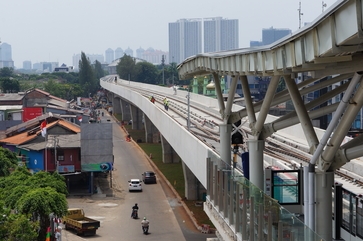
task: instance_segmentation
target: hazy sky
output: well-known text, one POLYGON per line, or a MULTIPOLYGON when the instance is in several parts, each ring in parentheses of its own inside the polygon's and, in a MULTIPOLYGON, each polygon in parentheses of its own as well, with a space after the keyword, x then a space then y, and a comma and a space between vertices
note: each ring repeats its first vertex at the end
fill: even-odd
MULTIPOLYGON (((168 23, 184 18, 198 18, 219 17, 231 19, 239 19, 239 48, 249 47, 249 40, 262 40, 262 28, 290 28, 294 33, 299 27, 299 2, 301 2, 301 23, 314 21, 321 13, 323 1, 317 0, 186 0, 179 1, 173 0, 68 0, 57 1, 53 0, 0 0, 0 41, 12 45, 12 55, 15 66, 22 69, 23 60, 29 60, 33 63, 46 61, 64 63, 72 66, 72 56, 82 51, 88 54, 100 54, 104 55, 107 48, 115 49, 120 47, 124 50, 129 47, 134 50, 134 57, 138 48, 146 49, 150 47, 159 50, 168 51, 168 23)), ((336 0, 324 0, 328 9, 336 0)))

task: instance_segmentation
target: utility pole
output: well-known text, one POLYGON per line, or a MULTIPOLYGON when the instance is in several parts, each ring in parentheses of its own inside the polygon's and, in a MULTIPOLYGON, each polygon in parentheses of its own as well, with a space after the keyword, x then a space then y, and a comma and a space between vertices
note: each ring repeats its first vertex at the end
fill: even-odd
POLYGON ((163 73, 162 77, 162 81, 163 85, 165 85, 164 78, 164 66, 165 60, 164 56, 166 55, 162 55, 162 73, 163 73))
POLYGON ((186 97, 187 99, 187 113, 188 111, 187 116, 187 128, 189 132, 190 130, 190 92, 188 87, 188 93, 186 97))
POLYGON ((172 56, 172 62, 171 64, 172 68, 172 83, 174 86, 174 56, 172 56))
POLYGON ((55 135, 54 138, 54 154, 55 158, 56 170, 57 174, 58 172, 59 161, 57 159, 57 148, 56 148, 59 142, 59 140, 55 135))
POLYGON ((301 0, 299 3, 299 7, 298 11, 299 15, 299 30, 301 27, 301 17, 303 14, 301 11, 301 0))

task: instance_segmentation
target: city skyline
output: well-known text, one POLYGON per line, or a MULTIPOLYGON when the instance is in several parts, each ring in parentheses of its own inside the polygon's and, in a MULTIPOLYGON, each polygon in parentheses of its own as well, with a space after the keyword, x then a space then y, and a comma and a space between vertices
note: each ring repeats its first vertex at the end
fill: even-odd
MULTIPOLYGON (((10 44, 12 48, 12 57, 16 68, 21 68, 24 61, 28 60, 33 63, 40 62, 56 62, 60 64, 72 65, 72 56, 84 52, 88 54, 100 54, 104 55, 107 48, 115 49, 119 47, 124 49, 131 48, 135 51, 139 48, 147 49, 151 47, 157 50, 168 51, 168 23, 174 22, 180 19, 221 17, 227 19, 239 19, 239 48, 247 48, 251 40, 262 40, 261 29, 266 28, 288 28, 294 32, 298 30, 299 24, 312 21, 318 17, 324 9, 322 1, 310 0, 287 0, 271 1, 265 0, 257 2, 250 0, 241 1, 229 0, 224 1, 210 0, 191 1, 187 0, 178 5, 171 1, 160 0, 156 6, 154 2, 143 0, 137 2, 101 1, 103 2, 82 0, 76 1, 64 0, 61 4, 49 3, 39 0, 26 1, 15 0, 3 2, 0 11, 0 41, 10 44), (12 21, 14 15, 21 17, 22 21, 12 21), (298 15, 299 2, 301 2, 301 11, 302 15, 298 15)), ((327 5, 326 10, 334 4, 336 0, 327 0, 323 2, 327 5)))

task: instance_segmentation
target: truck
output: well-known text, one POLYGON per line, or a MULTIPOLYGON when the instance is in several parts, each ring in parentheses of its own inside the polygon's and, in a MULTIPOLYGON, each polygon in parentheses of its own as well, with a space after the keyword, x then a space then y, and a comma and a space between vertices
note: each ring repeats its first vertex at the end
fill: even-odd
POLYGON ((100 227, 100 221, 89 218, 85 216, 84 211, 83 209, 79 208, 69 208, 66 216, 64 216, 62 220, 66 230, 72 229, 76 231, 78 236, 79 235, 87 235, 91 236, 96 234, 96 230, 100 227))

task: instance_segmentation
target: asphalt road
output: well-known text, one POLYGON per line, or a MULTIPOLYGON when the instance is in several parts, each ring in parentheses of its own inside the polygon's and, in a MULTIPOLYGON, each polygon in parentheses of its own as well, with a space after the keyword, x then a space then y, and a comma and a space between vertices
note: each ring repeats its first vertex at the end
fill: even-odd
MULTIPOLYGON (((143 192, 128 192, 128 180, 132 178, 141 178, 141 173, 147 170, 153 170, 150 164, 141 150, 134 143, 125 141, 125 133, 116 124, 113 132, 114 146, 114 155, 115 159, 113 175, 113 185, 115 192, 115 197, 98 197, 96 196, 84 198, 68 198, 69 207, 80 207, 84 209, 87 216, 101 221, 101 226, 97 231, 96 236, 86 237, 80 237, 75 235, 70 231, 62 230, 62 241, 95 240, 108 240, 106 241, 121 240, 134 241, 145 240, 202 241, 209 237, 216 237, 211 234, 203 234, 197 230, 177 198, 162 179, 158 177, 158 184, 143 184, 143 192), (143 234, 141 228, 141 221, 144 216, 150 221, 150 227, 148 236, 143 234), (137 202, 139 206, 139 215, 140 219, 136 220, 130 218, 131 208, 137 202)), ((102 117, 101 122, 105 122, 110 118, 106 112, 104 117, 102 117)))

